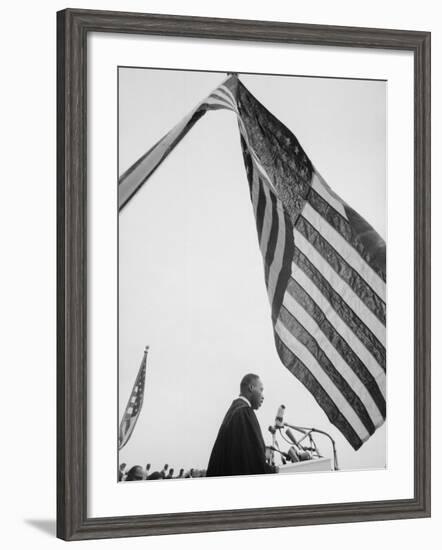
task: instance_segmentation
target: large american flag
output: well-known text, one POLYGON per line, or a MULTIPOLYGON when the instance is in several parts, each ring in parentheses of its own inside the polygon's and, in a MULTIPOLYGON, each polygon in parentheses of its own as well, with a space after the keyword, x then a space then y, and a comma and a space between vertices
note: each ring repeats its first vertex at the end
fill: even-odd
POLYGON ((283 364, 311 393, 329 419, 342 433, 354 449, 358 449, 384 421, 386 416, 386 255, 385 242, 367 222, 330 189, 305 153, 296 137, 249 92, 233 74, 121 176, 119 184, 119 206, 123 207, 201 116, 209 110, 228 109, 236 114, 260 248, 263 257, 264 277, 270 304, 276 350, 283 364))
POLYGON ((132 434, 141 411, 144 398, 144 394, 146 371, 147 355, 149 347, 147 346, 144 351, 143 358, 128 402, 120 424, 118 443, 118 449, 120 450, 125 446, 132 434))

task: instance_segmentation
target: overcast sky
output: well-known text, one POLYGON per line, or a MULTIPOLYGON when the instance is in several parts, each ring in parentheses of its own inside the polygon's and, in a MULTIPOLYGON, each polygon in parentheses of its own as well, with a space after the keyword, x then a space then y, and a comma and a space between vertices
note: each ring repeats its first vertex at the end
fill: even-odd
MULTIPOLYGON (((286 420, 294 424, 317 427, 330 433, 336 441, 341 469, 383 468, 386 464, 385 425, 356 453, 330 422, 309 392, 279 361, 274 345, 262 263, 234 113, 221 111, 206 113, 119 215, 119 415, 121 419, 137 373, 145 345, 150 345, 144 405, 132 438, 120 453, 119 460, 130 465, 151 463, 154 470, 166 463, 175 468, 205 468, 222 418, 232 400, 238 395, 240 378, 248 372, 256 372, 263 379, 265 402, 257 414, 266 442, 271 443, 267 427, 272 424, 279 404, 286 404, 286 420)), ((316 78, 239 75, 251 92, 296 135, 314 165, 335 192, 366 218, 385 239, 386 235, 386 82, 316 78)), ((226 74, 123 68, 119 70, 119 170, 121 174, 226 78, 226 74)), ((327 440, 317 438, 322 454, 332 456, 327 440)))

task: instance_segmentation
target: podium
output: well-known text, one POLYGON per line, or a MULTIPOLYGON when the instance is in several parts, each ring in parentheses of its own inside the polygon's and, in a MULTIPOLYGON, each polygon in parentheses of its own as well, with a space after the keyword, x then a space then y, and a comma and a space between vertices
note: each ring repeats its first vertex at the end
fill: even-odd
POLYGON ((279 466, 279 474, 286 474, 299 473, 314 472, 331 471, 333 470, 331 458, 313 458, 305 461, 283 465, 279 466))

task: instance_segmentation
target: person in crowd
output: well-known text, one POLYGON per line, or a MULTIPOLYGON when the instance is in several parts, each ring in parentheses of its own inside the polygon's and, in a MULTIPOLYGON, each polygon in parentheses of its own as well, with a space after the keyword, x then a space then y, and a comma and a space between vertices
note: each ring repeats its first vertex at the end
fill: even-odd
POLYGON ((145 480, 146 476, 143 467, 139 465, 134 465, 128 472, 126 477, 126 481, 134 481, 145 480))
POLYGON ((168 464, 165 464, 161 472, 162 478, 164 479, 166 477, 167 473, 169 467, 168 464))
POLYGON ((173 478, 174 468, 170 468, 169 471, 168 476, 167 474, 166 479, 171 479, 173 478))
POLYGON ((184 476, 184 470, 182 467, 179 472, 179 476, 178 474, 177 478, 183 478, 184 476))
POLYGON ((159 471, 155 471, 146 478, 149 480, 155 480, 164 479, 159 471))
POLYGON ((240 394, 238 398, 234 399, 222 422, 211 453, 206 473, 207 477, 273 473, 277 471, 275 467, 270 465, 266 461, 265 446, 261 430, 255 412, 262 404, 264 399, 263 393, 264 389, 263 383, 258 375, 250 373, 244 376, 240 383, 240 394))
POLYGON ((120 464, 118 472, 118 481, 125 481, 126 469, 127 464, 125 463, 121 463, 123 464, 120 464))

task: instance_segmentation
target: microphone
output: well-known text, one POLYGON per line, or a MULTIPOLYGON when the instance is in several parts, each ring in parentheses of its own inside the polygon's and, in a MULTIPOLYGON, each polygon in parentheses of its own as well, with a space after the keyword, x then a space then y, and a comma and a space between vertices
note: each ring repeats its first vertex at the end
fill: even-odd
POLYGON ((300 461, 304 461, 311 460, 312 458, 312 454, 308 451, 303 450, 303 451, 298 452, 298 457, 300 461))
POLYGON ((291 460, 291 456, 290 453, 287 453, 273 446, 270 446, 269 448, 270 450, 278 452, 282 457, 283 458, 287 460, 291 460))
POLYGON ((290 447, 287 454, 289 455, 290 460, 294 463, 299 462, 299 459, 295 448, 293 446, 291 447, 290 447))
POLYGON ((304 448, 299 444, 297 443, 296 439, 290 429, 287 429, 285 433, 286 433, 287 437, 291 440, 294 446, 289 448, 289 453, 293 462, 309 460, 312 458, 312 453, 308 450, 304 448))
POLYGON ((283 404, 279 406, 275 419, 275 428, 279 429, 282 428, 283 428, 283 418, 285 410, 285 404, 284 406, 283 404))
POLYGON ((285 432, 285 433, 292 443, 297 446, 298 445, 297 441, 292 432, 288 427, 285 432))

